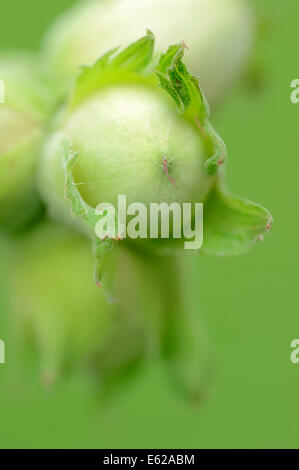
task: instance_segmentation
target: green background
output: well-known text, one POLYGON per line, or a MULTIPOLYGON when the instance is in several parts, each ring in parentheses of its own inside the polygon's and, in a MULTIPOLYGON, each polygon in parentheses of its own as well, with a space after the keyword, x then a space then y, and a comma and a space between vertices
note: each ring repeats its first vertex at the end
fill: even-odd
MULTIPOLYGON (((299 77, 299 61, 297 53, 299 0, 256 0, 256 4, 270 20, 268 34, 259 45, 258 54, 264 69, 263 89, 252 94, 241 85, 214 116, 213 122, 228 145, 229 161, 227 170, 230 187, 236 193, 261 203, 272 211, 275 221, 271 233, 246 256, 228 259, 194 258, 201 307, 215 358, 214 382, 210 395, 200 408, 185 403, 168 382, 161 364, 152 364, 112 402, 107 410, 99 410, 86 387, 77 377, 61 382, 51 394, 46 394, 39 385, 33 369, 24 367, 18 378, 12 379, 14 366, 11 350, 7 350, 7 365, 0 365, 0 448, 28 447, 171 448, 215 448, 219 447, 272 448, 299 447, 299 366, 290 362, 290 341, 299 337, 298 280, 298 231, 299 225, 298 196, 298 136, 299 106, 290 103, 290 81, 299 77)), ((69 0, 54 0, 50 2, 11 0, 1 4, 0 47, 23 47, 36 49, 45 29, 57 15, 73 2, 69 0)), ((7 292, 5 255, 1 249, 0 338, 7 340, 4 317, 9 313, 5 299, 7 292)))

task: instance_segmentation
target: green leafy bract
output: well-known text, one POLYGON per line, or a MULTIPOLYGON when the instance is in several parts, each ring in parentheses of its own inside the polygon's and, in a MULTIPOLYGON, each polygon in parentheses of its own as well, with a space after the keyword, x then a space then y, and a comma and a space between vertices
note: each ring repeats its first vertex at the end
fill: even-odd
MULTIPOLYGON (((233 196, 224 188, 222 183, 223 175, 219 174, 214 190, 205 205, 204 214, 204 240, 201 252, 216 255, 235 255, 245 253, 271 228, 272 216, 266 209, 259 205, 238 197, 233 196)), ((182 43, 177 45, 170 46, 166 52, 162 54, 154 71, 158 78, 160 87, 166 91, 174 100, 177 105, 179 111, 187 116, 196 124, 204 139, 208 140, 212 150, 212 155, 205 162, 206 171, 210 175, 214 174, 221 165, 225 162, 227 153, 225 144, 213 127, 209 118, 209 108, 199 84, 199 80, 190 74, 182 61, 186 45, 182 43)))
POLYGON ((182 60, 184 55, 185 43, 170 46, 166 52, 162 54, 154 71, 159 80, 159 86, 163 89, 174 99, 179 111, 187 116, 198 128, 201 133, 204 140, 208 141, 212 150, 212 154, 206 161, 206 172, 210 175, 216 172, 219 166, 225 162, 226 156, 226 147, 224 142, 216 132, 210 122, 209 117, 210 112, 208 104, 201 89, 198 79, 190 74, 187 69, 182 60))
POLYGON ((74 87, 70 101, 70 110, 72 110, 92 93, 101 87, 124 80, 129 81, 139 81, 147 70, 152 61, 154 46, 154 36, 149 30, 146 35, 123 50, 119 53, 119 47, 114 48, 103 55, 91 66, 82 66, 74 87))
MULTIPOLYGON (((100 240, 96 235, 96 225, 99 219, 99 215, 96 215, 95 209, 87 204, 81 196, 73 177, 73 168, 78 158, 78 154, 72 150, 69 140, 65 138, 62 143, 64 173, 65 177, 65 197, 70 201, 71 205, 72 217, 74 218, 81 217, 89 227, 94 250, 95 264, 95 280, 97 285, 101 286, 102 268, 102 264, 104 255, 107 251, 111 250, 116 242, 116 239, 107 237, 105 240, 100 240)), ((117 219, 115 222, 117 227, 117 219)))
POLYGON ((209 255, 224 256, 240 255, 248 252, 255 243, 263 240, 263 235, 270 230, 273 220, 269 211, 260 205, 239 197, 233 196, 224 188, 222 184, 217 184, 212 192, 204 208, 204 240, 201 252, 209 255))

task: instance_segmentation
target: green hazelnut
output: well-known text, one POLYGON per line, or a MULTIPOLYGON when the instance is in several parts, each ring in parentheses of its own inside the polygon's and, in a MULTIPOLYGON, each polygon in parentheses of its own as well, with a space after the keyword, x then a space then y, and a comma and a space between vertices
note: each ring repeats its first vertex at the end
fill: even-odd
MULTIPOLYGON (((150 33, 120 52, 111 50, 98 59, 94 65, 82 68, 68 102, 60 118, 56 133, 51 136, 46 146, 39 167, 38 179, 40 192, 52 215, 68 221, 73 217, 77 226, 89 233, 94 241, 94 251, 97 262, 96 273, 98 283, 104 254, 122 238, 121 232, 98 237, 96 227, 100 217, 97 212, 97 206, 102 203, 110 203, 117 211, 119 195, 125 195, 128 203, 142 203, 149 215, 151 203, 177 204, 180 208, 185 203, 204 203, 204 240, 202 251, 207 253, 221 255, 239 254, 247 251, 271 225, 272 218, 268 211, 256 204, 230 195, 225 187, 223 165, 226 159, 226 146, 212 126, 209 117, 209 109, 197 79, 189 73, 183 61, 185 46, 181 43, 171 46, 161 55, 152 72, 148 68, 153 56, 154 36, 150 33)), ((169 241, 159 232, 153 243, 147 233, 132 243, 136 246, 141 244, 144 249, 167 251, 182 245, 183 236, 178 243, 173 231, 178 228, 167 218, 169 241)), ((184 228, 180 218, 179 229, 184 228)))
MULTIPOLYGON (((128 205, 134 202, 143 203, 149 211, 150 202, 204 202, 215 178, 206 174, 205 167, 207 152, 198 129, 177 112, 175 104, 163 91, 140 86, 121 85, 108 88, 94 95, 80 105, 68 119, 62 130, 62 135, 67 135, 72 143, 72 147, 80 156, 74 170, 74 179, 78 186, 81 195, 90 206, 96 208, 98 204, 104 201, 117 207, 118 195, 126 195, 128 205), (170 181, 165 172, 163 164, 164 159, 167 159, 168 171, 176 186, 170 181)), ((48 173, 44 177, 48 179, 60 165, 61 154, 53 149, 51 141, 46 151, 44 163, 48 173)), ((59 192, 63 196, 64 181, 61 177, 59 192)), ((55 135, 54 140, 59 147, 59 141, 55 135)), ((49 196, 54 188, 49 188, 49 196)))

